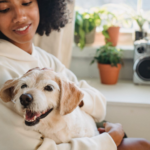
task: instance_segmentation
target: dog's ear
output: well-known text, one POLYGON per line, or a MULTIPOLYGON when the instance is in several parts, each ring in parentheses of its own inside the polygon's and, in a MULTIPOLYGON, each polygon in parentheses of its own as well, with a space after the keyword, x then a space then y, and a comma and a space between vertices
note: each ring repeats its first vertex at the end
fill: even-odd
POLYGON ((80 103, 84 95, 73 83, 68 82, 64 80, 60 80, 60 91, 61 89, 60 93, 61 91, 60 96, 60 113, 61 115, 65 115, 71 113, 80 103))
POLYGON ((11 101, 12 97, 13 97, 13 93, 14 89, 15 86, 18 81, 19 80, 14 80, 16 79, 12 80, 14 79, 6 81, 0 90, 0 97, 4 102, 8 102, 11 101))

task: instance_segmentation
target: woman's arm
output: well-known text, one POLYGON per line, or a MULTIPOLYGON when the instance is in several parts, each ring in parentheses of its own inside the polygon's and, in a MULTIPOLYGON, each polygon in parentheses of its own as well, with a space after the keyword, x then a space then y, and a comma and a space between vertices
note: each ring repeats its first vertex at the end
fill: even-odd
POLYGON ((90 138, 84 137, 86 138, 76 138, 71 140, 70 143, 63 143, 58 145, 57 146, 53 140, 46 138, 44 138, 42 145, 41 144, 37 150, 117 150, 117 148, 111 137, 106 133, 90 138))

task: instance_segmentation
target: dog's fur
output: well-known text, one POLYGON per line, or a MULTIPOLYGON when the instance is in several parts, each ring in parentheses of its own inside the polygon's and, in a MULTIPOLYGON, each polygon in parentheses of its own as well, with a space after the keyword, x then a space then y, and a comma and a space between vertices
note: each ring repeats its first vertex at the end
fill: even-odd
POLYGON ((33 112, 44 112, 48 110, 54 108, 45 118, 41 119, 36 125, 30 126, 24 125, 29 129, 38 131, 44 136, 53 139, 56 143, 69 142, 71 138, 86 137, 91 137, 99 134, 97 129, 93 118, 80 109, 79 105, 80 106, 84 105, 82 99, 84 95, 78 87, 73 83, 62 77, 62 75, 55 72, 51 70, 42 70, 36 69, 28 72, 20 78, 6 81, 0 91, 0 97, 4 102, 8 102, 12 101, 20 115, 24 116, 27 109, 33 112), (25 93, 29 93, 33 96, 33 100, 31 104, 26 108, 24 108, 20 101, 20 96, 25 93), (47 85, 51 86, 53 90, 49 91, 43 90, 47 85), (24 83, 28 86, 24 88, 21 88, 24 83))

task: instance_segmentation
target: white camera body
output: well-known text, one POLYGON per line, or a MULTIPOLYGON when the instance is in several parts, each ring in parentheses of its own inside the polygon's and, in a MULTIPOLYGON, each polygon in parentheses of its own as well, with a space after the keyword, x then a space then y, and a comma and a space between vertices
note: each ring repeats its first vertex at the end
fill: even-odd
POLYGON ((134 71, 133 76, 133 82, 136 84, 150 84, 150 41, 148 40, 142 39, 144 40, 139 40, 134 42, 134 58, 133 73, 134 71))

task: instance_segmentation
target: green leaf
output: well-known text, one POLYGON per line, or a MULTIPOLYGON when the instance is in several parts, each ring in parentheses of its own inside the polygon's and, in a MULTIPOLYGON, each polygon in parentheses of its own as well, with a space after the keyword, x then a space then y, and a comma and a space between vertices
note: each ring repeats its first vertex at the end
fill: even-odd
POLYGON ((91 66, 95 61, 95 59, 93 59, 90 64, 91 66))
POLYGON ((119 63, 123 64, 122 55, 122 51, 113 46, 110 45, 113 43, 107 43, 107 44, 103 46, 96 50, 96 53, 91 63, 91 64, 95 62, 94 61, 95 59, 98 63, 107 64, 111 64, 113 66, 117 66, 118 62, 119 63))
POLYGON ((103 29, 102 33, 106 39, 109 39, 110 38, 108 32, 104 30, 103 29))
POLYGON ((103 30, 108 30, 109 26, 108 28, 108 25, 104 25, 103 28, 103 30))

